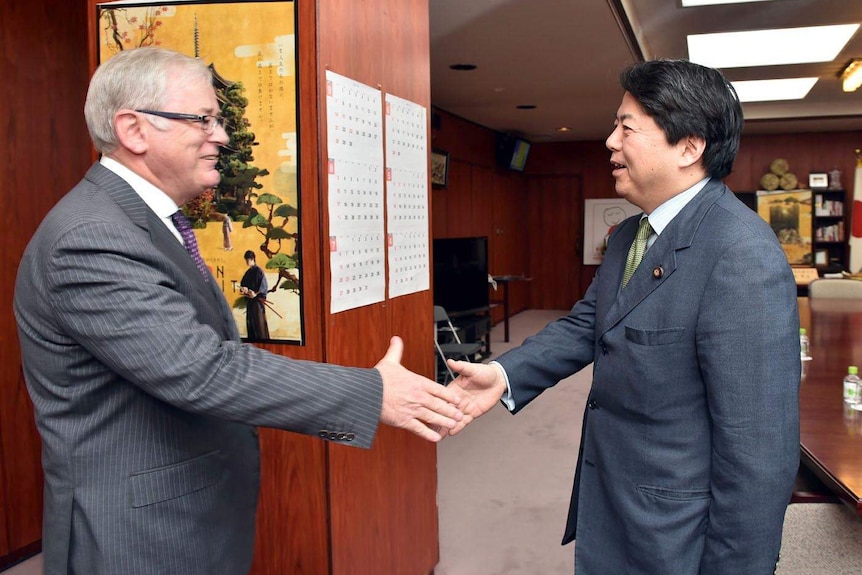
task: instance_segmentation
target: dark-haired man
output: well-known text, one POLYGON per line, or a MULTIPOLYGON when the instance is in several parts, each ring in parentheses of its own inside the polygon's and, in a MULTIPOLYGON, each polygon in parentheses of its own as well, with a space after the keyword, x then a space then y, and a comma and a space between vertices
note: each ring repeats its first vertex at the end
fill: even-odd
POLYGON ((735 90, 719 71, 684 61, 659 60, 636 64, 621 74, 624 95, 607 145, 617 193, 644 211, 614 228, 604 260, 584 297, 563 317, 490 365, 450 362, 461 375, 452 383, 468 392, 476 402, 452 434, 501 400, 515 414, 551 385, 593 363, 593 382, 585 412, 579 460, 564 543, 576 540, 576 573, 580 575, 638 574, 651 575, 772 575, 780 549, 783 520, 798 466, 799 324, 794 277, 772 229, 721 182, 733 168, 744 121, 735 90))

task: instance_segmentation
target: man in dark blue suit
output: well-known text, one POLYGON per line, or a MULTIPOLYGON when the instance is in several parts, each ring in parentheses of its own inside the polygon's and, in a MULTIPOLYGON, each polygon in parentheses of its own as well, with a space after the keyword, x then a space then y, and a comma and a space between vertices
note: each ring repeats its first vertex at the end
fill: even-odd
MULTIPOLYGON (((743 127, 742 110, 733 87, 718 71, 684 61, 652 61, 634 65, 620 76, 625 93, 607 144, 617 193, 644 211, 614 228, 605 258, 583 299, 566 315, 490 365, 451 362, 460 375, 453 383, 473 396, 470 417, 478 417, 501 400, 515 414, 546 389, 593 362, 594 375, 584 420, 581 448, 564 544, 577 538, 576 571, 579 575, 641 574, 660 575, 766 575, 774 572, 780 548, 783 520, 798 467, 800 354, 795 282, 784 253, 768 225, 721 182, 731 171, 743 127)), ((452 433, 470 421, 468 416, 452 433)))

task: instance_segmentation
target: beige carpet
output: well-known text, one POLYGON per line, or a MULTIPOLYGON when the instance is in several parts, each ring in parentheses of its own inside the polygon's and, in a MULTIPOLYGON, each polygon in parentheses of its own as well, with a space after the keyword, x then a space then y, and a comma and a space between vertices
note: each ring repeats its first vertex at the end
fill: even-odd
MULTIPOLYGON (((560 547, 579 443, 582 412, 590 384, 591 367, 553 387, 515 417, 498 406, 458 436, 443 441, 438 449, 440 547, 441 559, 434 575, 572 575, 574 568, 574 546, 560 547)), ((862 575, 862 522, 843 504, 793 504, 787 510, 779 575, 862 575)), ((492 350, 496 355, 518 343, 564 312, 526 311, 511 318, 511 344, 502 343, 502 325, 495 326, 492 336, 492 350)), ((3 575, 37 575, 41 573, 41 555, 7 570, 3 575)))
MULTIPOLYGON (((565 523, 579 443, 583 409, 589 389, 592 372, 590 367, 560 383, 514 417, 499 405, 458 436, 443 441, 438 448, 438 492, 441 559, 434 575, 572 575, 574 568, 574 546, 560 546, 565 523)), ((862 575, 862 522, 846 506, 837 504, 794 504, 788 508, 778 575, 862 575)), ((503 324, 493 327, 492 350, 497 356, 565 312, 528 310, 513 317, 510 322, 511 344, 502 342, 503 324)))

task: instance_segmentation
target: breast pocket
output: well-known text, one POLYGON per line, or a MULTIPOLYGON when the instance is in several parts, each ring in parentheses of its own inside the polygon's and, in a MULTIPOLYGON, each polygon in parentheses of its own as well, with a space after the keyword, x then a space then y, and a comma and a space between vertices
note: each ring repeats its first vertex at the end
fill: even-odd
POLYGON ((129 484, 131 504, 133 508, 143 507, 181 497, 190 493, 198 491, 217 483, 222 475, 222 464, 219 450, 215 450, 200 456, 171 465, 151 469, 131 474, 129 484))
POLYGON ((649 330, 639 329, 627 326, 626 325, 625 330, 626 339, 631 342, 640 345, 651 346, 670 345, 678 343, 682 338, 686 328, 668 328, 649 330))

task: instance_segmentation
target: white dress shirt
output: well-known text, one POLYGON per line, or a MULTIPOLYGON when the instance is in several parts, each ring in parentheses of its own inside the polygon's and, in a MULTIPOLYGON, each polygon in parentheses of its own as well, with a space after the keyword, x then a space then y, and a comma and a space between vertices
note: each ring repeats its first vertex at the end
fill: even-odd
POLYGON ((182 236, 173 223, 170 216, 180 209, 172 199, 161 190, 143 178, 115 160, 103 155, 100 159, 100 163, 106 168, 113 172, 127 182, 140 197, 146 203, 168 228, 181 244, 183 244, 182 236))

